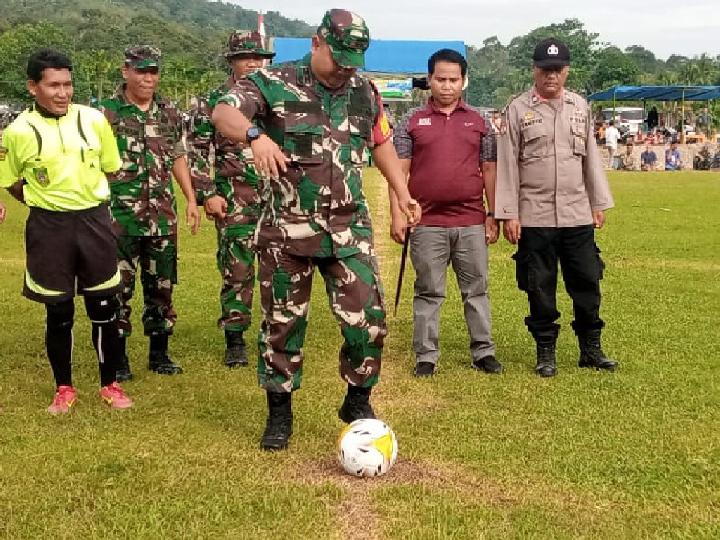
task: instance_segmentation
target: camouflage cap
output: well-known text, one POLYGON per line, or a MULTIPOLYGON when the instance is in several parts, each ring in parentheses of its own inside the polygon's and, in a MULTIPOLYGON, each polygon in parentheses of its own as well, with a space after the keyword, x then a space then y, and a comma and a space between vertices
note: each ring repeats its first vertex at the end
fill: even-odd
POLYGON ((236 30, 229 35, 227 49, 224 55, 227 58, 244 55, 253 55, 260 56, 264 58, 273 58, 276 54, 268 49, 266 42, 258 31, 254 31, 236 30))
POLYGON ((331 9, 326 12, 317 32, 328 44, 334 59, 341 67, 354 68, 364 67, 364 55, 370 43, 369 30, 363 18, 356 14, 342 9, 331 9))
POLYGON ((131 67, 138 69, 156 67, 160 68, 161 53, 160 49, 150 46, 142 45, 138 46, 128 47, 124 52, 125 64, 131 67))

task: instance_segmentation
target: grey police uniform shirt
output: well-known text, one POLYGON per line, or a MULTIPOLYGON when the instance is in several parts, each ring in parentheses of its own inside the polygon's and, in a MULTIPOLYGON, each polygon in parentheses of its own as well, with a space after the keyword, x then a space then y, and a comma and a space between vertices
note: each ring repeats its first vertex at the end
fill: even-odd
POLYGON ((592 212, 612 208, 614 203, 595 141, 591 113, 587 102, 578 94, 565 90, 556 107, 539 97, 533 89, 514 98, 507 106, 498 140, 498 163, 495 210, 497 219, 519 219, 522 226, 537 227, 569 227, 593 224, 592 212))

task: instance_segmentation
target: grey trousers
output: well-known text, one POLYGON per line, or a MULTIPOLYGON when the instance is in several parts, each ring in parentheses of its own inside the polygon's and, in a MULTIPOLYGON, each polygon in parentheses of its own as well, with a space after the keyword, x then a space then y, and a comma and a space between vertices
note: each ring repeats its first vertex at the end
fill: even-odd
POLYGON ((439 320, 440 308, 445 299, 447 266, 451 264, 456 276, 463 303, 464 314, 470 338, 470 350, 473 361, 495 354, 495 345, 491 337, 491 315, 487 289, 488 281, 488 253, 485 241, 485 227, 480 225, 452 228, 419 226, 410 235, 411 258, 416 274, 414 288, 413 311, 414 322, 413 347, 417 361, 437 363, 439 356, 439 320))

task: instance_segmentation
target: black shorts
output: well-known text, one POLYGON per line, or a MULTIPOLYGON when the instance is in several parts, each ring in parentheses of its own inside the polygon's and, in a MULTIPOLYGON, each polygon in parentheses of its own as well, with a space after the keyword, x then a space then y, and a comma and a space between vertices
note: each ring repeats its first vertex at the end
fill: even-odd
POLYGON ((26 225, 25 235, 27 264, 23 294, 29 299, 44 303, 56 303, 71 299, 78 293, 87 296, 109 296, 120 291, 122 287, 116 256, 117 242, 112 230, 109 207, 105 204, 87 210, 58 212, 32 207, 26 225))

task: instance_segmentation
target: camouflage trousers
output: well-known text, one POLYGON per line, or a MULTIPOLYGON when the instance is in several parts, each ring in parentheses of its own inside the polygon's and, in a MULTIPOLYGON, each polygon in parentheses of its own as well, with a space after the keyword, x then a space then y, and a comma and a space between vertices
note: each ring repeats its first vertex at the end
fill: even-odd
POLYGON ((220 293, 221 316, 218 321, 219 327, 231 332, 244 332, 250 326, 253 295, 255 280, 255 258, 254 237, 256 224, 238 225, 227 227, 216 221, 218 243, 217 260, 218 268, 222 278, 222 287, 220 293))
POLYGON ((177 236, 119 236, 118 241, 118 258, 123 287, 120 295, 121 305, 118 317, 118 325, 121 336, 128 336, 132 333, 130 301, 134 294, 138 264, 141 271, 141 280, 143 291, 144 305, 142 317, 145 335, 162 334, 171 334, 177 318, 172 303, 173 285, 177 283, 177 236))
POLYGON ((344 341, 339 352, 339 369, 341 378, 353 386, 372 387, 378 382, 384 338, 387 333, 382 289, 374 255, 361 253, 343 258, 316 258, 291 255, 278 248, 259 248, 258 253, 260 289, 263 320, 258 341, 259 347, 258 378, 261 386, 272 392, 290 392, 299 388, 301 384, 303 360, 303 350, 314 270, 318 268, 324 280, 330 307, 339 324, 344 341))

